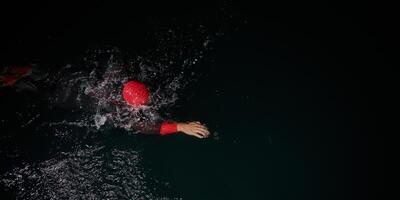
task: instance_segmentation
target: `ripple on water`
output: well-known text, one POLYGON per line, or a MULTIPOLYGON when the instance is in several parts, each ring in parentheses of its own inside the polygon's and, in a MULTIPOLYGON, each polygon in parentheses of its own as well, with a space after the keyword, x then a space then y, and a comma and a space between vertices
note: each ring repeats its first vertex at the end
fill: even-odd
POLYGON ((134 150, 108 149, 103 146, 88 146, 83 149, 70 152, 62 153, 56 157, 36 164, 28 165, 22 168, 17 168, 3 175, 1 181, 7 188, 14 188, 17 199, 167 199, 171 198, 157 196, 148 188, 146 180, 146 173, 142 168, 140 163, 142 159, 139 152, 134 150))

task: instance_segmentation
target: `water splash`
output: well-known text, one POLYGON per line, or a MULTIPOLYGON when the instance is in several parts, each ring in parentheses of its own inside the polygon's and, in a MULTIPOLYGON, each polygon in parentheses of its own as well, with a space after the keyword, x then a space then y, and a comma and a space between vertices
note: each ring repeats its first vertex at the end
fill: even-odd
MULTIPOLYGON (((34 125, 35 133, 51 137, 54 147, 48 151, 57 151, 56 156, 36 162, 24 163, 0 176, 0 183, 7 190, 12 190, 18 199, 177 199, 173 197, 162 197, 153 193, 147 185, 147 173, 141 166, 141 155, 139 150, 135 148, 126 149, 108 148, 98 144, 88 145, 88 140, 93 141, 101 140, 102 130, 107 127, 125 129, 130 135, 136 132, 132 129, 136 123, 152 123, 163 119, 170 107, 174 106, 181 96, 181 91, 189 84, 196 79, 197 75, 192 68, 200 63, 208 50, 212 49, 213 44, 219 33, 209 33, 204 25, 193 27, 193 32, 189 33, 182 31, 182 27, 170 28, 166 31, 159 31, 154 33, 156 48, 149 49, 136 56, 126 55, 116 48, 92 49, 87 52, 80 63, 69 64, 58 69, 56 73, 47 77, 44 84, 54 88, 43 104, 47 106, 50 113, 56 113, 49 116, 26 112, 17 113, 21 119, 29 119, 23 123, 23 127, 34 125), (122 85, 129 80, 137 80, 146 84, 150 91, 150 104, 136 109, 126 104, 121 97, 122 85), (61 151, 60 146, 69 146, 61 151)), ((8 153, 9 157, 22 155, 21 150, 17 150, 12 155, 8 153)))
POLYGON ((45 161, 37 164, 27 165, 21 168, 17 168, 1 176, 0 182, 8 188, 14 188, 16 195, 16 199, 115 199, 172 199, 156 195, 147 187, 146 180, 146 174, 140 163, 142 159, 138 151, 118 149, 110 149, 103 146, 89 146, 72 152, 62 153, 57 157, 45 161))
POLYGON ((190 76, 186 76, 189 66, 196 64, 200 57, 195 57, 183 59, 178 59, 177 55, 172 53, 164 54, 156 59, 149 60, 154 57, 154 53, 146 58, 142 56, 138 56, 124 61, 119 50, 114 48, 106 50, 91 50, 84 59, 84 66, 78 66, 68 65, 61 69, 54 80, 48 81, 54 84, 59 84, 58 93, 54 96, 50 98, 52 104, 65 105, 75 104, 74 106, 80 109, 86 113, 90 113, 92 119, 82 118, 77 121, 92 121, 94 125, 89 125, 98 129, 107 124, 110 124, 115 127, 132 130, 132 124, 143 122, 148 123, 163 120, 162 116, 159 113, 159 109, 172 107, 179 98, 179 93, 192 80, 190 76), (150 104, 136 109, 126 104, 123 100, 121 93, 123 84, 127 81, 132 79, 143 82, 149 87, 150 93, 150 104), (181 60, 181 65, 177 66, 174 64, 181 60))

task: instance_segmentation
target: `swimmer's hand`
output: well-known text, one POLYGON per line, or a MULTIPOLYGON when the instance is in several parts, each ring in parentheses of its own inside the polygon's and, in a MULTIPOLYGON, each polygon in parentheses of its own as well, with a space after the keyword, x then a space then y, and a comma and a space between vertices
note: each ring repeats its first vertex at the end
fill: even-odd
POLYGON ((209 135, 210 134, 206 126, 202 124, 199 122, 189 122, 187 123, 178 123, 177 126, 177 130, 180 132, 182 132, 188 135, 194 136, 200 138, 207 138, 209 135))

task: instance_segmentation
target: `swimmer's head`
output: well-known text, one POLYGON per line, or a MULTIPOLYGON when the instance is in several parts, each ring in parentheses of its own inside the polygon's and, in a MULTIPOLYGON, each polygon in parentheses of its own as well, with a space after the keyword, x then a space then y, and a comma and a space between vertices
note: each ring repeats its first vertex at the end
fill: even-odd
POLYGON ((122 93, 123 97, 127 104, 136 108, 141 106, 144 105, 148 104, 149 100, 149 92, 146 86, 142 83, 137 81, 132 80, 130 81, 129 81, 124 84, 122 93))

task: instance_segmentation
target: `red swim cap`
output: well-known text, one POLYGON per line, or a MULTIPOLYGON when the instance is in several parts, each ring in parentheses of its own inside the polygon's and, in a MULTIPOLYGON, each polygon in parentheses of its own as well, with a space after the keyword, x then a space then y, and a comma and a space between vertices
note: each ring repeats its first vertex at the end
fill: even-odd
POLYGON ((147 104, 149 100, 149 93, 147 88, 143 83, 136 81, 129 81, 125 83, 123 87, 123 97, 128 104, 135 107, 138 107, 142 105, 147 104))

